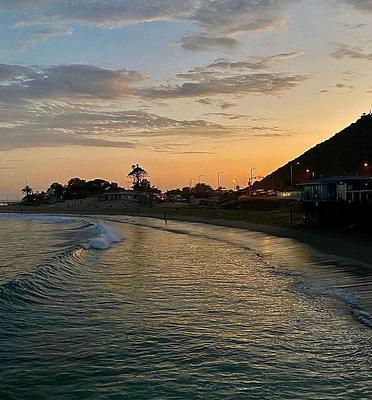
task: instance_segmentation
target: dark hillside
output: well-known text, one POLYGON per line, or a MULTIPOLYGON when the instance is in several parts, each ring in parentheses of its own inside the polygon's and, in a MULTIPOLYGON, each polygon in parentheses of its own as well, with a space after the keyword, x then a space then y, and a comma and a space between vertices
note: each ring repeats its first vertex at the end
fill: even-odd
POLYGON ((372 113, 363 115, 359 120, 349 126, 329 139, 317 145, 272 173, 259 182, 255 182, 255 188, 285 190, 291 188, 291 164, 293 173, 293 185, 315 178, 339 175, 371 175, 372 169, 372 113), (369 163, 368 167, 364 163, 369 163))

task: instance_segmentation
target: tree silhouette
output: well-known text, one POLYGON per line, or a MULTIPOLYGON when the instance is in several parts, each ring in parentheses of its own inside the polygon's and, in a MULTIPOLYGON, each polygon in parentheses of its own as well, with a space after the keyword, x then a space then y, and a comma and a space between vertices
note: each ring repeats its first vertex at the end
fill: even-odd
POLYGON ((33 189, 29 186, 26 183, 26 185, 22 190, 22 194, 23 192, 26 196, 27 201, 28 201, 30 197, 33 193, 33 189))
POLYGON ((148 175, 147 171, 140 167, 139 164, 136 164, 131 166, 132 170, 128 173, 128 177, 132 178, 133 182, 133 189, 136 190, 141 190, 142 186, 141 184, 142 182, 148 175))

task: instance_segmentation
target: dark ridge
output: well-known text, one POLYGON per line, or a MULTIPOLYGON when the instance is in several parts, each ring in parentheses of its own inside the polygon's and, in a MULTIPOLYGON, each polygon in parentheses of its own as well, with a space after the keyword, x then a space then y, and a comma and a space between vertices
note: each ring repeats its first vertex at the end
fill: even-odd
POLYGON ((349 126, 329 139, 315 146, 300 156, 281 167, 254 185, 255 189, 261 188, 264 189, 287 190, 291 189, 291 166, 292 164, 293 177, 292 181, 294 189, 297 183, 299 183, 322 177, 345 175, 371 175, 372 169, 372 113, 364 115, 354 123, 349 126), (365 163, 369 164, 367 167, 365 163))

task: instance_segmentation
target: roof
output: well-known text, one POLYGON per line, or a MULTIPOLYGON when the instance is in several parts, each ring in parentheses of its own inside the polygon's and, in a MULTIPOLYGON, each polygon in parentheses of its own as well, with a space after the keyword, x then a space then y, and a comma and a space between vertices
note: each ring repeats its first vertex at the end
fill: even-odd
POLYGON ((330 177, 322 178, 317 180, 309 181, 297 184, 297 186, 317 185, 336 184, 342 182, 346 182, 371 181, 372 183, 372 177, 368 176, 332 176, 334 177, 330 177))
POLYGON ((119 191, 108 191, 100 194, 103 195, 108 194, 112 195, 116 195, 131 194, 136 194, 136 192, 132 190, 123 190, 119 191))

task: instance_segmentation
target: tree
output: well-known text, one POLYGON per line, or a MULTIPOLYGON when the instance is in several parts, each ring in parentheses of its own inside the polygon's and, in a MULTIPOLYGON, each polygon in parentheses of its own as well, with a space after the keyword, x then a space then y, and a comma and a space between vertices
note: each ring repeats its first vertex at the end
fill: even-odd
POLYGON ((97 194, 106 192, 110 187, 110 182, 107 181, 102 179, 93 179, 95 180, 87 181, 85 184, 85 190, 91 194, 97 194))
POLYGON ((133 182, 133 186, 132 186, 134 190, 140 190, 141 188, 141 183, 148 175, 147 171, 140 167, 139 164, 136 164, 131 166, 132 170, 128 173, 128 177, 132 178, 133 182))
POLYGON ((66 188, 65 195, 66 199, 75 199, 84 198, 89 196, 89 194, 86 189, 86 181, 80 178, 76 177, 69 180, 66 186, 66 188))
POLYGON ((152 183, 147 179, 142 179, 140 183, 138 184, 134 184, 133 189, 138 191, 140 192, 144 192, 156 194, 160 194, 161 192, 161 190, 150 184, 152 183))
POLYGON ((53 182, 49 187, 48 191, 53 192, 56 198, 60 200, 63 199, 63 194, 64 196, 65 189, 63 185, 57 182, 53 182))
POLYGON ((31 196, 33 193, 33 189, 29 186, 26 183, 26 186, 22 189, 22 193, 23 193, 27 196, 25 196, 27 201, 29 201, 31 196))
POLYGON ((195 187, 195 193, 201 194, 205 194, 213 192, 213 188, 209 185, 204 183, 198 183, 195 187))

